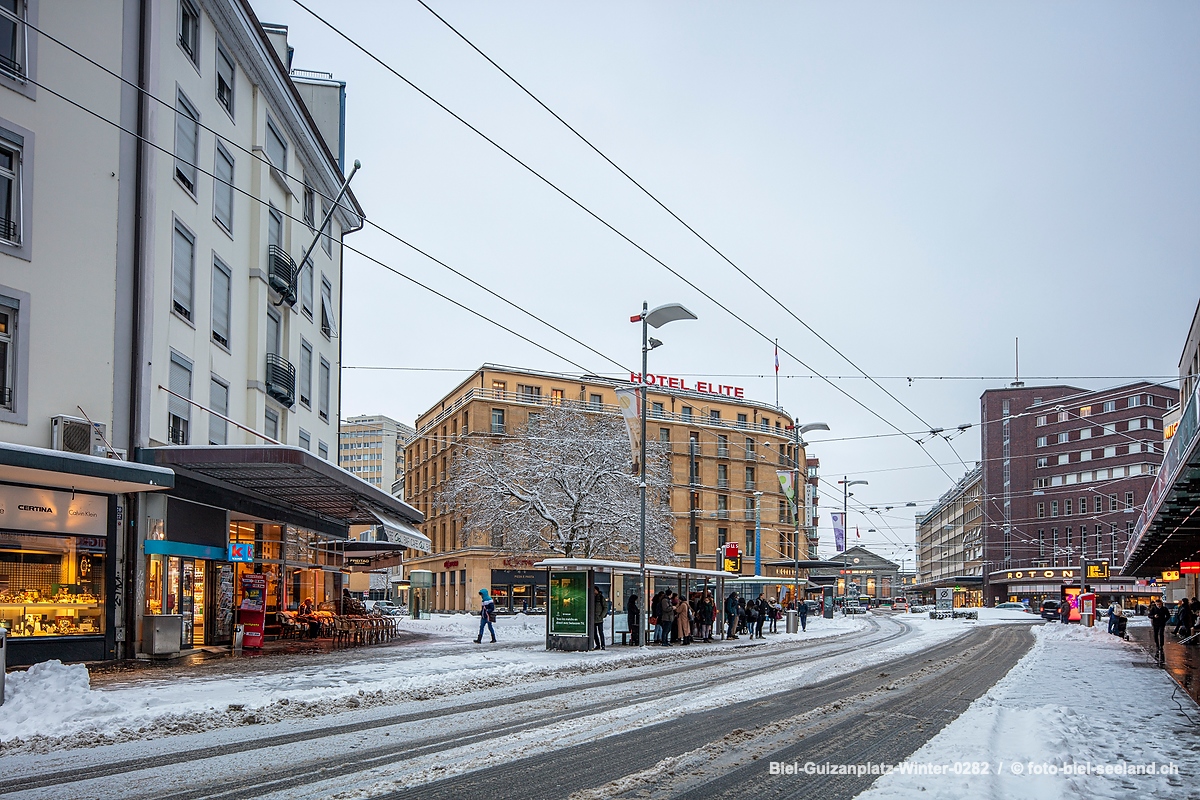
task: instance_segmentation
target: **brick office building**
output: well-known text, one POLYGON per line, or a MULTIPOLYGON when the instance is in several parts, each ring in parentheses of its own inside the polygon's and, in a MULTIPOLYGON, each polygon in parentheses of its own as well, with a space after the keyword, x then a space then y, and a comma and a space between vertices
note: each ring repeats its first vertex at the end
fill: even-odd
POLYGON ((1014 387, 985 391, 981 398, 982 431, 985 601, 989 606, 1013 597, 1004 577, 1012 569, 1038 567, 1046 569, 1078 567, 1082 558, 1104 558, 1118 567, 1162 457, 1162 417, 1179 398, 1176 391, 1164 386, 1140 382, 1100 391, 1089 391, 1070 386, 1014 387))

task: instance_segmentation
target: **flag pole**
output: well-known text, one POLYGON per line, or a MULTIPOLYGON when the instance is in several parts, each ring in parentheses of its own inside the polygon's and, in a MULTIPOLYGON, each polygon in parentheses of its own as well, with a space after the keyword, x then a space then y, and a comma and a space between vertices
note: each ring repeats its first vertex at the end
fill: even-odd
POLYGON ((781 408, 779 400, 779 366, 778 343, 777 337, 775 340, 774 366, 775 370, 775 383, 776 405, 777 409, 781 408))

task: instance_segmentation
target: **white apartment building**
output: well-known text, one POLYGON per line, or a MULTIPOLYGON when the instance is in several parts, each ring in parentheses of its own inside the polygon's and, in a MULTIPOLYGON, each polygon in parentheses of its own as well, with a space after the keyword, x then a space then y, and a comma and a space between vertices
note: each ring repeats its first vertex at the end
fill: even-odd
POLYGON ((10 662, 128 657, 146 648, 144 620, 161 615, 183 618, 180 647, 228 642, 246 574, 265 580, 268 634, 276 612, 307 597, 330 602, 341 594, 344 550, 326 544, 347 537, 351 525, 383 524, 397 540, 424 546, 415 510, 337 467, 342 236, 361 228, 363 216, 351 192, 333 207, 344 180, 345 86, 326 73, 292 72, 286 27, 260 24, 247 0, 179 0, 69 4, 32 0, 0 0, 0 502, 0 508, 40 507, 44 520, 5 514, 0 568, 0 625, 12 631, 10 662), (322 236, 303 259, 330 208, 335 208, 322 236), (102 65, 92 65, 47 37, 58 39, 102 65), (51 93, 59 91, 94 114, 72 106, 51 93))

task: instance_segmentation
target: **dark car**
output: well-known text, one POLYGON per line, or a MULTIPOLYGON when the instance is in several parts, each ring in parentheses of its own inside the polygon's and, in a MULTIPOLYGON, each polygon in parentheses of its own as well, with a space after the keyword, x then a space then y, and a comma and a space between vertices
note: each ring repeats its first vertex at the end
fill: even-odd
POLYGON ((1044 600, 1041 605, 1040 616, 1044 619, 1051 621, 1057 620, 1059 617, 1058 609, 1061 602, 1054 600, 1044 600))

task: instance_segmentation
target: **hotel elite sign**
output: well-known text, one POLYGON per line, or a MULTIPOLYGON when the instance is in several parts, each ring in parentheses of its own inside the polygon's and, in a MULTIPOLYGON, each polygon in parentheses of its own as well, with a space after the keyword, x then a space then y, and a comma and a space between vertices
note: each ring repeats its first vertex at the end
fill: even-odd
MULTIPOLYGON (((744 400, 744 387, 716 384, 704 381, 696 381, 689 385, 687 380, 677 377, 646 373, 644 383, 649 386, 653 385, 668 389, 675 389, 706 394, 720 395, 744 400)), ((643 376, 639 373, 630 373, 630 383, 641 384, 643 376)))

